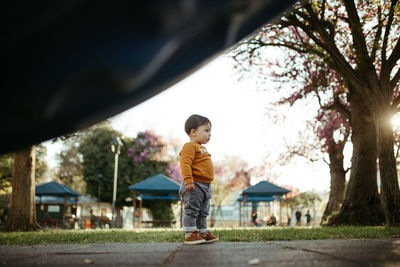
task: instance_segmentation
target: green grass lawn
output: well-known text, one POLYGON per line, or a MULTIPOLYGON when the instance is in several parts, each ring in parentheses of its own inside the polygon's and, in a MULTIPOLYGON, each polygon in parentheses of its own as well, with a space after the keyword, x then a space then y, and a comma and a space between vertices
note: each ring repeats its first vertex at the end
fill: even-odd
MULTIPOLYGON (((172 230, 168 229, 162 230, 157 230, 142 230, 138 231, 134 230, 60 230, 29 232, 4 232, 0 233, 0 245, 23 245, 46 244, 85 243, 101 243, 120 242, 124 243, 135 242, 183 242, 183 233, 179 230, 172 230)), ((339 238, 351 239, 376 238, 400 237, 400 227, 354 227, 346 226, 344 227, 324 227, 302 228, 287 227, 285 228, 267 228, 216 230, 212 231, 220 238, 222 242, 232 241, 237 242, 292 240, 340 239, 339 238)))

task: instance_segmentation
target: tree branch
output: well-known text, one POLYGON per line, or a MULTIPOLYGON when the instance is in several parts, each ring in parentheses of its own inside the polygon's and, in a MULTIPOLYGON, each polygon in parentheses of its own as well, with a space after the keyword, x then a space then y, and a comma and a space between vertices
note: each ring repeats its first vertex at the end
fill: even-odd
POLYGON ((400 80, 400 67, 397 71, 397 72, 393 78, 390 82, 390 89, 393 91, 395 87, 396 87, 400 80))
POLYGON ((360 68, 364 71, 371 69, 371 66, 375 70, 372 60, 369 56, 365 38, 362 31, 362 26, 355 5, 354 0, 343 0, 348 16, 348 21, 351 32, 353 36, 353 41, 355 49, 356 57, 358 63, 360 68))
POLYGON ((351 113, 349 109, 341 103, 338 97, 336 96, 334 99, 334 103, 330 105, 324 105, 326 106, 321 105, 319 106, 323 109, 328 110, 334 110, 339 113, 342 117, 348 119, 351 123, 351 113))
POLYGON ((330 163, 326 160, 324 159, 326 158, 322 157, 323 161, 329 166, 330 166, 330 163))
POLYGON ((397 148, 395 152, 395 158, 397 159, 399 156, 400 146, 397 146, 397 148))
POLYGON ((324 19, 325 15, 325 10, 326 0, 323 0, 322 4, 321 5, 321 11, 322 9, 321 18, 322 20, 326 20, 324 19))
POLYGON ((389 12, 388 20, 387 25, 385 31, 382 50, 382 59, 381 80, 385 81, 385 82, 390 80, 390 75, 394 66, 399 58, 400 54, 400 39, 397 40, 397 43, 392 51, 392 52, 389 58, 387 58, 387 49, 389 40, 389 36, 394 17, 395 9, 396 5, 398 1, 396 0, 392 0, 391 2, 391 6, 389 12))
POLYGON ((358 77, 354 70, 336 46, 334 41, 330 35, 326 33, 325 29, 320 27, 319 25, 324 24, 318 18, 314 12, 310 4, 309 3, 305 5, 306 9, 310 15, 310 19, 309 24, 313 26, 323 40, 323 42, 315 36, 312 32, 312 28, 298 21, 293 21, 294 25, 301 28, 315 43, 323 49, 331 56, 332 62, 327 62, 332 68, 343 75, 343 77, 348 77, 348 80, 357 88, 361 85, 362 87, 362 81, 359 81, 358 77))
POLYGON ((396 45, 393 50, 388 60, 387 61, 387 67, 389 74, 393 68, 396 64, 397 62, 400 58, 400 37, 397 41, 396 45))
POLYGON ((351 121, 351 113, 349 109, 344 105, 340 102, 340 100, 338 96, 335 96, 334 99, 334 104, 335 110, 345 118, 351 121))
POLYGON ((383 41, 382 52, 382 57, 381 62, 382 60, 382 65, 385 65, 386 63, 387 57, 387 48, 388 42, 391 26, 393 22, 394 12, 395 6, 397 2, 397 0, 392 0, 391 3, 387 25, 385 29, 384 37, 383 41))
POLYGON ((374 40, 371 55, 372 60, 375 60, 376 55, 379 45, 380 35, 381 37, 382 32, 383 22, 382 17, 382 13, 381 8, 382 7, 378 6, 378 28, 377 33, 374 40))

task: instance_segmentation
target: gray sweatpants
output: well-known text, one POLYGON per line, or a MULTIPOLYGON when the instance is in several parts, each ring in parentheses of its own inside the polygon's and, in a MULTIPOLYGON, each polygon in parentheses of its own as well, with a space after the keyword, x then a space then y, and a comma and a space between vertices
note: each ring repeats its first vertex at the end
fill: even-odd
POLYGON ((202 233, 207 231, 207 217, 209 214, 211 194, 212 190, 211 188, 211 184, 207 184, 198 182, 195 182, 195 188, 193 191, 187 192, 183 181, 180 188, 180 194, 184 204, 183 221, 183 231, 187 232, 191 232, 196 229, 197 229, 202 233))

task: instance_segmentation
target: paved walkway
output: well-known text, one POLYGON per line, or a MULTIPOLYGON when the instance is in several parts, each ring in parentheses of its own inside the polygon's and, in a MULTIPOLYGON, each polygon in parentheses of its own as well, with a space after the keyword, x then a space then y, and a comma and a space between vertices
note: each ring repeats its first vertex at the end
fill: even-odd
POLYGON ((400 238, 345 240, 323 240, 256 242, 222 242, 191 246, 180 243, 121 243, 50 245, 18 246, 0 246, 0 265, 13 266, 230 266, 322 266, 400 266, 400 238))

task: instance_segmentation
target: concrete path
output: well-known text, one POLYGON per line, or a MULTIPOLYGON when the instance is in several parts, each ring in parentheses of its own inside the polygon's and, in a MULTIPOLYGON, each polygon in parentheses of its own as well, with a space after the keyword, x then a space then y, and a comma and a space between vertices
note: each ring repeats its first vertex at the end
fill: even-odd
POLYGON ((180 243, 117 243, 95 244, 45 245, 23 246, 0 246, 0 265, 7 266, 230 266, 322 266, 400 266, 400 238, 387 238, 388 239, 336 240, 253 242, 222 242, 191 246, 180 243))

